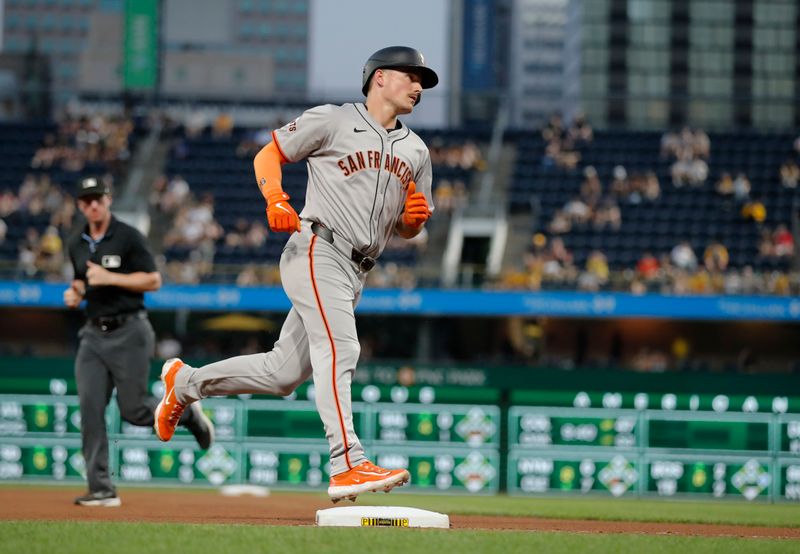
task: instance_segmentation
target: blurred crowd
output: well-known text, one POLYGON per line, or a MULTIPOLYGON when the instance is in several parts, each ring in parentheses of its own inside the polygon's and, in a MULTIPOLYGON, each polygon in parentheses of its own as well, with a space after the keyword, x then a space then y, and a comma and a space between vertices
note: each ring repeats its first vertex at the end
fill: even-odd
MULTIPOLYGON (((583 166, 580 188, 532 237, 521 265, 508 269, 489 286, 522 290, 558 289, 615 290, 677 294, 797 294, 798 274, 781 269, 758 271, 754 267, 786 268, 786 260, 795 260, 794 236, 788 222, 770 224, 765 203, 751 195, 751 185, 745 173, 723 173, 713 186, 725 206, 735 209, 743 221, 754 223, 760 234, 757 257, 746 267, 731 268, 729 249, 721 238, 699 247, 686 241, 677 242, 669 253, 643 252, 633 267, 613 270, 602 247, 594 250, 578 265, 563 239, 575 230, 616 231, 623 225, 623 207, 644 204, 659 205, 663 188, 655 171, 628 171, 623 164, 615 165, 605 186, 593 165, 583 166)), ((69 194, 78 176, 90 169, 112 184, 129 161, 134 122, 128 117, 65 115, 36 149, 30 161, 30 170, 17 187, 0 190, 0 247, 6 260, 13 253, 15 276, 21 279, 63 280, 66 276, 63 243, 76 218, 74 198, 69 194)), ((264 219, 226 218, 223 226, 215 196, 209 192, 195 193, 186 178, 176 174, 155 178, 148 197, 152 228, 150 238, 168 283, 234 282, 241 286, 276 285, 280 280, 275 260, 264 262, 263 249, 286 237, 272 237, 264 219), (220 264, 216 258, 221 250, 240 263, 220 264)), ((431 220, 432 232, 469 203, 470 180, 486 168, 483 146, 470 140, 446 141, 435 136, 429 140, 435 180, 433 190, 437 216, 431 220)), ((711 142, 704 130, 686 128, 662 135, 660 157, 669 161, 673 187, 700 187, 707 186, 711 142)), ((192 139, 205 133, 233 145, 236 157, 249 158, 271 138, 267 127, 236 135, 232 116, 222 113, 212 118, 200 114, 183 119, 171 132, 173 157, 188 156, 192 139)), ((581 113, 567 125, 555 114, 540 131, 545 143, 542 163, 571 171, 580 168, 581 152, 595 140, 592 128, 581 113)), ((411 263, 426 251, 430 238, 427 231, 413 241, 394 240, 387 246, 386 259, 370 275, 370 286, 410 288, 420 283, 420 276, 411 263)), ((798 151, 776 169, 776 178, 785 189, 796 189, 800 178, 798 151)), ((800 137, 793 147, 800 149, 800 137)))
POLYGON ((56 168, 68 172, 78 173, 87 168, 94 170, 100 167, 111 173, 119 173, 131 156, 129 141, 134 129, 134 123, 130 118, 119 116, 107 116, 100 114, 76 116, 67 114, 59 123, 55 132, 46 134, 42 145, 36 151, 30 163, 31 170, 47 171, 56 168))
MULTIPOLYGON (((545 289, 593 291, 606 290, 626 291, 636 294, 654 293, 665 294, 753 294, 800 295, 800 273, 787 271, 755 271, 751 264, 739 269, 729 267, 729 250, 719 241, 710 241, 699 257, 688 241, 681 241, 672 248, 669 253, 658 256, 646 250, 633 267, 615 271, 611 270, 605 253, 598 249, 591 251, 582 267, 577 265, 561 237, 548 237, 541 232, 533 235, 521 268, 511 268, 504 272, 493 287, 518 290, 540 290, 545 289)), ((794 254, 794 240, 785 225, 779 225, 772 233, 765 231, 763 256, 772 258, 789 257, 794 254)))
POLYGON ((561 114, 553 114, 540 132, 545 144, 544 155, 542 159, 542 165, 546 167, 556 167, 567 170, 575 169, 581 160, 580 148, 592 142, 593 138, 593 131, 584 114, 578 113, 573 117, 569 126, 565 126, 561 114))
MULTIPOLYGON (((710 241, 698 252, 688 240, 678 241, 669 251, 658 254, 644 250, 633 267, 612 270, 602 248, 593 249, 579 266, 563 238, 575 231, 618 231, 623 224, 621 206, 647 204, 657 206, 662 195, 661 184, 654 170, 629 175, 623 164, 613 167, 608 185, 604 187, 595 168, 589 164, 583 168, 583 178, 577 193, 540 226, 542 230, 533 234, 520 265, 507 268, 489 287, 520 290, 556 289, 589 291, 608 290, 627 291, 637 294, 651 292, 665 294, 759 294, 800 295, 800 274, 789 269, 795 259, 794 236, 787 221, 767 225, 767 209, 763 201, 751 196, 751 183, 744 173, 723 172, 714 187, 721 200, 719 209, 736 210, 742 224, 753 224, 760 235, 757 254, 749 265, 737 268, 730 267, 730 255, 723 238, 710 241)), ((711 153, 711 142, 704 130, 685 127, 678 132, 667 132, 661 137, 660 156, 662 160, 671 161, 670 171, 673 187, 705 187, 709 173, 707 161, 711 153)), ((568 163, 548 154, 558 148, 592 138, 590 127, 581 116, 567 131, 563 130, 560 116, 553 116, 541 131, 545 142, 545 158, 566 171, 579 168, 580 156, 577 150, 568 163)), ((795 154, 776 169, 776 176, 784 188, 795 189, 800 178, 800 137, 794 142, 795 154)))
POLYGON ((668 160, 674 160, 670 169, 673 186, 680 187, 685 185, 694 186, 702 186, 708 177, 709 169, 707 161, 710 155, 710 141, 708 135, 701 129, 692 130, 686 126, 679 133, 673 132, 667 132, 662 136, 661 147, 661 158, 668 160))

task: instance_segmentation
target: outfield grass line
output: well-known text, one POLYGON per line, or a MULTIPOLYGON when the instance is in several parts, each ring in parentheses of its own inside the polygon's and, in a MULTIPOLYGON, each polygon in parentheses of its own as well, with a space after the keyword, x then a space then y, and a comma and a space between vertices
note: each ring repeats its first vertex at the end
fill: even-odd
POLYGON ((340 552, 352 545, 357 545, 357 550, 385 554, 405 554, 409 552, 454 551, 494 554, 528 554, 541 551, 556 554, 573 554, 577 552, 590 552, 594 554, 614 554, 623 553, 684 554, 688 552, 717 552, 726 554, 787 553, 799 542, 774 539, 747 539, 724 537, 704 537, 580 534, 545 532, 536 533, 516 531, 503 532, 471 530, 460 531, 375 528, 362 529, 229 525, 44 522, 0 523, 0 532, 4 538, 0 545, 0 554, 23 552, 33 554, 57 552, 63 554, 110 551, 116 554, 173 554, 177 552, 191 552, 195 554, 229 552, 340 552))

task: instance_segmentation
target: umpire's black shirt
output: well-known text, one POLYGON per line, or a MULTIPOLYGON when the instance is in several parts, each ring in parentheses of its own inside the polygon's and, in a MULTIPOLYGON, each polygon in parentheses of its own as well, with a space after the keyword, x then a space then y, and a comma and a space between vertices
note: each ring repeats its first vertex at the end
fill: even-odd
POLYGON ((68 253, 74 269, 74 278, 86 282, 87 317, 91 318, 112 316, 144 310, 144 294, 115 286, 103 286, 95 287, 89 286, 86 278, 87 264, 89 260, 113 272, 128 274, 138 272, 156 272, 156 264, 143 236, 138 230, 118 220, 112 215, 109 227, 105 235, 96 241, 90 237, 88 223, 68 240, 68 253))

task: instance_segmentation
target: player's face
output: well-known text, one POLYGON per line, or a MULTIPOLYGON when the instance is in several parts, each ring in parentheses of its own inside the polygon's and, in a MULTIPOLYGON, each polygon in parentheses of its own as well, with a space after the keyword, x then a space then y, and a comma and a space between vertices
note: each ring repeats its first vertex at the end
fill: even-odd
POLYGON ((417 73, 398 70, 383 69, 384 97, 394 106, 397 113, 402 114, 410 113, 415 105, 422 91, 421 78, 417 73))
POLYGON ((91 195, 82 197, 78 199, 77 203, 80 210, 89 223, 100 223, 109 217, 110 213, 111 197, 106 194, 101 195, 91 195))

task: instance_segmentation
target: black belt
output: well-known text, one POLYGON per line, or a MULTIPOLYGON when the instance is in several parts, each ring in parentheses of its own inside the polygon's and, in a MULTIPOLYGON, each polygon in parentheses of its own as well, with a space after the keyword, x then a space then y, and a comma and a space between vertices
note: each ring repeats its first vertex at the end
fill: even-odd
MULTIPOLYGON (((366 255, 351 246, 351 250, 350 259, 358 265, 359 270, 366 272, 370 271, 376 265, 376 259, 366 255)), ((312 232, 330 244, 334 244, 334 235, 332 231, 318 222, 312 222, 311 227, 312 232)))
POLYGON ((130 320, 135 319, 145 319, 147 316, 146 311, 136 311, 138 312, 133 312, 109 316, 99 316, 94 318, 90 318, 89 322, 94 326, 105 332, 110 332, 116 330, 130 320))

